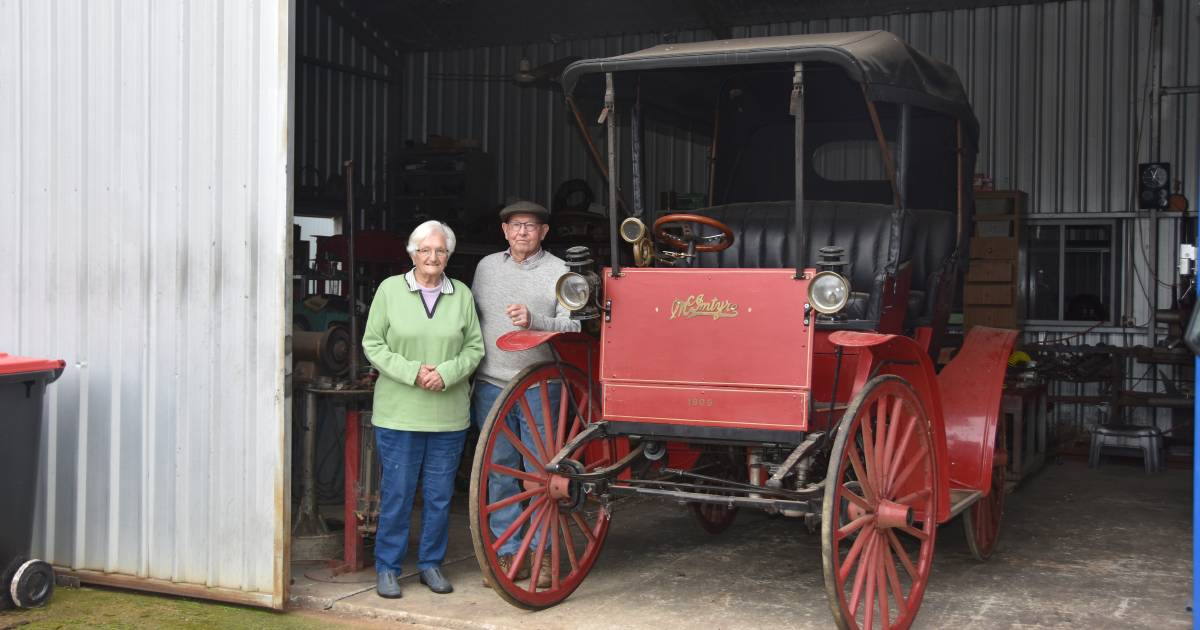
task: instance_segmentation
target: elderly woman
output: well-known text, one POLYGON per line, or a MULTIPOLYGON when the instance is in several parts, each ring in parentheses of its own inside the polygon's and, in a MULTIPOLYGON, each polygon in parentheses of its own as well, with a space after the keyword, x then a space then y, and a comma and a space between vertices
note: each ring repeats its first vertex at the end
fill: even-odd
POLYGON ((378 595, 398 599, 402 594, 398 581, 409 540, 410 517, 419 478, 422 484, 423 504, 417 565, 421 582, 438 594, 454 590, 440 570, 447 548, 449 507, 469 419, 469 378, 483 356, 484 346, 471 291, 461 282, 449 278, 443 273, 457 242, 453 230, 439 221, 427 221, 414 229, 406 246, 414 268, 403 276, 391 276, 380 285, 370 309, 363 339, 364 354, 380 373, 374 392, 373 423, 382 470, 380 514, 375 546, 378 595))

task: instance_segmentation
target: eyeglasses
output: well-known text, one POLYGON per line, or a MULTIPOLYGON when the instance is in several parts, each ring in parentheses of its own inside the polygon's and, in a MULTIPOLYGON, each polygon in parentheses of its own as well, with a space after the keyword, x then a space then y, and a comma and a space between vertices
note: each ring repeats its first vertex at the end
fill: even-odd
POLYGON ((450 252, 446 249, 441 249, 421 248, 415 251, 419 255, 423 257, 429 257, 430 255, 434 255, 438 258, 447 258, 450 252))
POLYGON ((513 231, 517 232, 528 231, 532 232, 537 230, 542 224, 537 222, 508 222, 507 224, 513 231))

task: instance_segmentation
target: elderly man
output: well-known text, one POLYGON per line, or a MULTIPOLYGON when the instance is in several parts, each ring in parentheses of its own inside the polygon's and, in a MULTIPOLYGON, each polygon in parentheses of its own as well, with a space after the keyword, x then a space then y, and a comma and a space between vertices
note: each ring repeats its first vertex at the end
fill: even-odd
MULTIPOLYGON (((502 231, 509 245, 509 249, 485 257, 478 265, 472 285, 485 344, 485 355, 477 370, 472 400, 472 418, 480 429, 503 387, 524 368, 553 358, 549 348, 541 347, 519 352, 502 352, 495 346, 499 336, 515 330, 579 331, 579 323, 570 319, 570 312, 557 303, 555 283, 567 269, 563 260, 542 249, 541 244, 548 232, 549 210, 535 203, 520 201, 503 208, 500 213, 502 231)), ((519 503, 497 511, 491 518, 491 529, 498 538, 521 513, 522 507, 519 503)), ((522 458, 514 446, 502 441, 494 451, 494 462, 516 469, 520 469, 522 458)), ((519 492, 515 478, 496 476, 489 480, 489 496, 498 499, 519 492)), ((516 407, 505 419, 512 431, 532 449, 535 439, 516 407)), ((507 571, 523 537, 519 534, 510 537, 499 551, 501 567, 507 571)), ((550 554, 546 554, 538 582, 543 588, 551 585, 550 554)), ((533 387, 527 394, 534 416, 541 415, 540 391, 533 387)), ((549 384, 551 400, 558 400, 560 383, 549 384)), ((516 575, 520 579, 528 578, 529 566, 522 566, 516 575)), ((542 426, 541 417, 534 417, 535 426, 542 426)), ((537 545, 541 532, 536 532, 533 541, 537 545)))

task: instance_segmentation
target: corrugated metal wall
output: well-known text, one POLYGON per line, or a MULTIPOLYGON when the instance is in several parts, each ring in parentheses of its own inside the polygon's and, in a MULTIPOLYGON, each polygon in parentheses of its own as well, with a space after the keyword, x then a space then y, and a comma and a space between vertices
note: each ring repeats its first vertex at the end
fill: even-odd
MULTIPOLYGON (((632 51, 660 43, 659 35, 649 34, 525 46, 501 46, 453 51, 424 52, 404 56, 401 136, 419 143, 433 134, 478 139, 483 150, 495 156, 497 167, 495 199, 498 203, 510 198, 530 199, 549 205, 556 187, 567 179, 587 179, 600 203, 607 190, 558 91, 520 85, 506 79, 517 71, 521 58, 528 58, 534 67, 566 56, 601 57, 632 51), (452 75, 485 75, 490 79, 463 79, 452 75)), ((696 130, 666 130, 648 126, 646 134, 646 199, 655 200, 659 189, 673 188, 681 192, 704 190, 707 170, 706 139, 695 137, 696 130)), ((588 120, 600 149, 603 153, 604 128, 588 120)), ((679 32, 679 41, 708 38, 707 33, 679 32)), ((628 153, 629 142, 620 142, 623 152, 628 153)), ((623 173, 624 188, 628 190, 628 173, 623 173)))
MULTIPOLYGON (((1058 2, 844 19, 828 19, 733 28, 733 37, 886 29, 958 70, 982 126, 977 170, 993 177, 997 188, 1027 190, 1032 214, 1050 218, 1086 218, 1094 214, 1133 213, 1134 165, 1152 158, 1170 161, 1190 200, 1198 199, 1196 147, 1200 140, 1200 94, 1164 97, 1161 152, 1151 157, 1148 86, 1152 0, 1075 0, 1058 2)), ((524 56, 535 66, 569 55, 596 57, 620 54, 667 42, 712 39, 704 30, 626 35, 585 40, 419 53, 406 56, 402 136, 419 140, 433 133, 478 139, 498 160, 497 202, 513 196, 549 203, 557 186, 566 179, 584 177, 602 202, 606 190, 558 93, 495 80, 438 79, 439 73, 513 75, 524 56)), ((1098 328, 1087 336, 1088 343, 1145 344, 1150 292, 1157 286, 1159 305, 1170 305, 1178 220, 1162 219, 1157 265, 1150 265, 1149 221, 1120 218, 1117 226, 1124 239, 1122 292, 1127 313, 1142 329, 1098 328)), ((685 131, 671 135, 648 129, 647 200, 655 208, 658 190, 705 191, 706 140, 685 131)), ((1200 85, 1200 5, 1186 0, 1164 1, 1162 85, 1200 85)), ((1029 340, 1067 336, 1068 332, 1028 334, 1029 340)), ((591 119, 593 133, 603 151, 603 130, 591 119)), ((629 173, 620 173, 624 189, 629 189, 629 173)))
MULTIPOLYGON (((896 33, 914 46, 958 69, 981 123, 981 146, 977 170, 992 175, 997 188, 1028 190, 1032 213, 1117 212, 1131 210, 1133 164, 1148 160, 1150 136, 1146 89, 1149 65, 1150 0, 1075 0, 1034 4, 860 18, 818 20, 733 28, 734 37, 883 29, 896 33)), ((536 65, 571 55, 594 57, 621 54, 665 42, 711 39, 709 31, 687 31, 665 34, 636 34, 588 40, 417 53, 406 56, 402 135, 418 141, 432 133, 480 139, 501 165, 497 197, 516 195, 548 203, 554 187, 564 179, 587 175, 599 192, 599 181, 559 94, 506 82, 437 77, 441 74, 513 75, 522 56, 536 65)), ((1163 44, 1163 85, 1197 85, 1200 79, 1200 6, 1185 0, 1167 0, 1163 44)), ((1161 159, 1172 162, 1190 197, 1195 197, 1196 146, 1200 94, 1164 98, 1161 159)), ((651 131, 646 144, 668 150, 653 153, 646 177, 655 184, 690 190, 703 189, 705 148, 686 133, 670 137, 651 131)))
POLYGON ((0 117, 8 126, 0 151, 0 318, 0 351, 67 360, 66 373, 49 389, 42 458, 41 503, 37 512, 35 554, 80 572, 92 581, 282 607, 289 496, 286 481, 289 395, 284 376, 288 291, 290 100, 289 30, 292 11, 290 0, 204 2, 131 0, 0 0, 0 117))
MULTIPOLYGON (((341 176, 344 160, 355 159, 358 180, 366 196, 355 198, 365 203, 381 202, 387 197, 386 159, 389 135, 389 108, 395 105, 388 92, 398 79, 389 67, 319 8, 315 0, 298 0, 295 44, 297 57, 296 88, 296 183, 302 196, 314 187, 324 187, 332 176, 341 176)), ((298 211, 304 211, 305 201, 302 197, 298 211)), ((342 190, 335 184, 332 191, 342 195, 342 190)))

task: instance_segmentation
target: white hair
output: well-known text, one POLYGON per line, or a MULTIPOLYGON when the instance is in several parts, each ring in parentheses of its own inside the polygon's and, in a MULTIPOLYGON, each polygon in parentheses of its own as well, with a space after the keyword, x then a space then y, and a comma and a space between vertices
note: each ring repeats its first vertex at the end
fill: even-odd
POLYGON ((440 230, 444 237, 446 242, 446 247, 450 255, 454 253, 456 245, 456 237, 454 231, 445 223, 435 220, 429 220, 416 227, 409 236, 406 250, 410 255, 415 254, 422 242, 436 230, 440 230))

